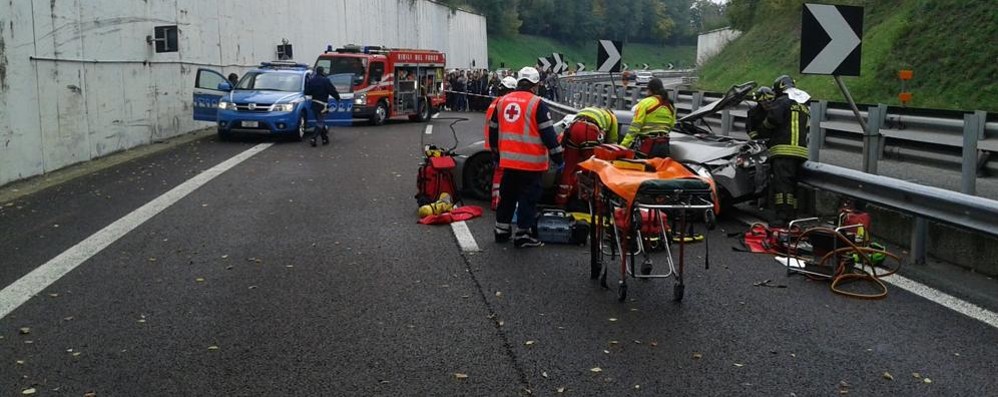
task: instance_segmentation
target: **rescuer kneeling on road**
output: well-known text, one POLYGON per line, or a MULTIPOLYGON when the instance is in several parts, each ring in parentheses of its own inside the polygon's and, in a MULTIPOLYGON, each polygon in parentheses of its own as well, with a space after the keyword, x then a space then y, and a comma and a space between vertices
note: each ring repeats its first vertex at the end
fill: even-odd
POLYGON ((768 144, 772 178, 770 184, 776 217, 771 226, 776 227, 784 227, 797 216, 798 200, 796 193, 799 170, 808 157, 807 142, 809 115, 809 109, 806 103, 809 96, 795 87, 795 83, 791 77, 784 75, 775 80, 773 86, 774 99, 764 105, 765 117, 756 132, 756 136, 769 140, 768 144))
POLYGON ((632 148, 645 157, 669 157, 669 133, 676 121, 674 105, 670 101, 667 93, 662 82, 659 78, 652 78, 647 85, 648 96, 640 101, 635 108, 633 119, 628 132, 621 143, 624 147, 632 148))
POLYGON ((330 95, 338 102, 341 100, 339 95, 335 87, 326 76, 324 68, 320 66, 316 67, 314 75, 308 80, 305 90, 305 95, 311 96, 312 100, 311 105, 311 110, 315 115, 316 121, 315 130, 312 135, 310 141, 310 145, 316 147, 316 135, 321 134, 323 146, 329 144, 328 131, 325 124, 325 115, 327 108, 330 95))
POLYGON ((498 101, 495 112, 489 120, 489 140, 494 159, 503 170, 494 236, 496 242, 506 242, 513 236, 511 223, 515 210, 517 218, 517 228, 513 241, 516 248, 543 246, 541 242, 529 234, 536 223, 536 206, 542 194, 542 177, 549 168, 549 157, 560 168, 564 167, 563 149, 558 142, 548 108, 536 93, 537 85, 540 81, 539 71, 532 67, 525 67, 519 71, 516 90, 504 96, 498 101))
POLYGON ((579 162, 592 156, 593 148, 602 143, 616 143, 618 139, 618 120, 612 110, 595 107, 588 107, 580 110, 565 131, 562 141, 564 149, 565 167, 558 178, 557 192, 555 198, 555 204, 560 207, 567 207, 576 185, 576 178, 575 173, 579 162))

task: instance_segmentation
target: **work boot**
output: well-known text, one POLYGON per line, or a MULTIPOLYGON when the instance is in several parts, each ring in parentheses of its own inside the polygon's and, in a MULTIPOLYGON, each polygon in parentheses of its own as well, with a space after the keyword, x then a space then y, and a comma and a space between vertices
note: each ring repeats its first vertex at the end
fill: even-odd
POLYGON ((494 238, 496 243, 504 243, 509 241, 512 235, 511 228, 509 225, 504 226, 496 225, 494 232, 494 238))
POLYGON ((317 146, 317 142, 315 137, 310 138, 309 144, 310 142, 310 146, 315 147, 317 146))
POLYGON ((526 233, 518 233, 514 240, 514 248, 525 248, 540 247, 544 245, 544 243, 526 233))
POLYGON ((323 137, 322 135, 322 144, 324 145, 328 145, 330 141, 328 136, 324 135, 323 137))

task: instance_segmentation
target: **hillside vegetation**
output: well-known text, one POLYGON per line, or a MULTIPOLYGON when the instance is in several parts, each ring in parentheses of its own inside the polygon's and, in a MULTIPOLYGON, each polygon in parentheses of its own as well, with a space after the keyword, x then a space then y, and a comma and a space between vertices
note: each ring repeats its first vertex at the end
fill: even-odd
MULTIPOLYGON (((865 6, 861 77, 842 77, 858 102, 899 105, 897 97, 901 84, 897 76, 898 69, 907 68, 914 70, 914 80, 909 83, 909 91, 914 93, 913 107, 998 111, 998 47, 993 43, 998 36, 998 7, 991 1, 936 0, 851 0, 836 3, 865 6)), ((799 69, 801 11, 800 1, 773 1, 733 0, 733 3, 753 3, 750 27, 747 31, 701 69, 699 89, 720 91, 735 83, 751 80, 768 85, 780 74, 790 74, 798 79, 798 86, 820 99, 845 101, 831 76, 800 76, 799 69)))
MULTIPOLYGON (((596 40, 592 40, 582 43, 563 42, 543 37, 526 35, 490 35, 488 45, 490 67, 497 70, 503 62, 510 69, 536 65, 538 57, 549 56, 554 52, 562 53, 570 68, 574 70, 577 62, 583 62, 588 70, 593 70, 597 67, 596 62, 597 53, 596 40)), ((670 61, 678 68, 693 65, 696 52, 696 46, 672 46, 636 43, 628 43, 624 45, 623 60, 632 70, 640 69, 640 63, 648 63, 651 69, 664 69, 670 61)))

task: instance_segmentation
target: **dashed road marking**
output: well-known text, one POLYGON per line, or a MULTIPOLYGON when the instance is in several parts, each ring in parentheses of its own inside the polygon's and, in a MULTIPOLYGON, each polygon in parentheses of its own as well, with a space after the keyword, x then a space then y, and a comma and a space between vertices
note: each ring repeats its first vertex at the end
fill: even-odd
POLYGON ((432 124, 428 124, 426 127, 425 132, 426 135, 431 135, 433 130, 433 126, 432 124))
POLYGON ((439 117, 441 113, 437 112, 439 113, 435 113, 432 117, 431 115, 431 118, 435 119, 439 117))
POLYGON ((128 233, 221 174, 273 145, 272 143, 263 143, 255 146, 195 176, 109 225, 37 268, 0 291, 0 320, 31 298, 128 233))
POLYGON ((451 227, 460 247, 463 252, 479 252, 480 249, 466 222, 462 221, 451 223, 451 227))

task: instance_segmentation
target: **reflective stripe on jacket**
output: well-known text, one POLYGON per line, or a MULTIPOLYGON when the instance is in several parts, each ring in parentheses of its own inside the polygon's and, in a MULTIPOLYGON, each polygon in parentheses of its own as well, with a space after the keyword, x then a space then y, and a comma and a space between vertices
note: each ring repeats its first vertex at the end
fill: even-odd
POLYGON ((774 157, 786 156, 808 159, 807 139, 809 118, 809 109, 807 105, 798 103, 786 95, 782 95, 773 101, 772 105, 768 107, 767 115, 759 134, 769 138, 769 156, 774 157))
POLYGON ((497 104, 501 97, 496 97, 489 105, 485 114, 484 137, 484 146, 487 150, 491 149, 490 138, 490 127, 494 128, 498 128, 498 124, 491 121, 496 108, 497 104))
POLYGON ((670 102, 657 96, 650 96, 640 101, 636 107, 634 114, 633 119, 627 134, 621 143, 624 147, 629 147, 638 136, 659 135, 667 135, 674 125, 676 121, 674 108, 670 102))
POLYGON ((602 108, 588 107, 580 110, 575 116, 588 119, 595 123, 605 134, 603 143, 617 143, 619 136, 619 125, 615 114, 611 111, 602 108))
POLYGON ((541 137, 536 119, 540 98, 532 93, 524 91, 517 91, 500 98, 496 109, 498 116, 499 147, 500 159, 499 166, 504 169, 511 169, 527 171, 546 171, 549 167, 548 150, 541 137))

